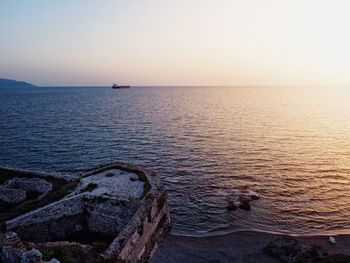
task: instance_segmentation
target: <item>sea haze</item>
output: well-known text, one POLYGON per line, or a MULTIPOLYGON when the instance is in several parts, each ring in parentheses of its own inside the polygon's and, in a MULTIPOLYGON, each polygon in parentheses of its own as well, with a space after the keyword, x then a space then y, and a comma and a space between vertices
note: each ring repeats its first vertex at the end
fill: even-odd
POLYGON ((345 231, 350 228, 350 90, 345 88, 321 87, 134 87, 130 89, 114 90, 109 87, 84 87, 44 88, 35 87, 31 88, 0 88, 0 165, 13 166, 30 169, 64 172, 78 172, 95 165, 110 161, 123 160, 155 169, 169 190, 169 198, 174 233, 195 235, 240 230, 255 230, 294 234, 313 234, 325 232, 345 231), (260 200, 252 202, 252 211, 239 210, 228 212, 226 208, 226 197, 241 187, 249 188, 260 195, 260 200))

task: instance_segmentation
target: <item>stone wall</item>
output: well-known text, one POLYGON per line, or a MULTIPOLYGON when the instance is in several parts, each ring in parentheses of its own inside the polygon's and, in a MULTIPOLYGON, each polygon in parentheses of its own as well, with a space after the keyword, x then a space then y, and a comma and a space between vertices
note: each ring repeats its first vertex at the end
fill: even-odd
POLYGON ((95 205, 89 205, 87 209, 87 220, 88 230, 94 232, 106 235, 117 235, 125 227, 136 212, 141 202, 141 201, 137 199, 129 201, 117 200, 108 200, 104 202, 93 204, 95 205))
POLYGON ((67 174, 57 173, 48 173, 40 171, 30 171, 17 168, 8 167, 2 166, 0 166, 0 175, 11 175, 11 177, 23 177, 34 178, 51 179, 62 180, 68 182, 78 179, 78 175, 67 174))
MULTIPOLYGON (((147 262, 171 227, 168 205, 167 192, 161 187, 159 183, 153 182, 155 187, 147 194, 143 204, 138 210, 130 222, 117 237, 103 255, 104 258, 110 260, 115 260, 118 262, 147 262)), ((153 180, 157 180, 154 177, 153 180)))
POLYGON ((34 242, 45 242, 58 240, 62 240, 75 233, 81 231, 85 231, 109 236, 113 235, 115 236, 125 227, 136 212, 141 202, 140 200, 125 201, 121 200, 113 200, 101 198, 97 198, 88 194, 83 194, 76 196, 67 198, 6 222, 7 230, 16 232, 23 240, 34 242))
POLYGON ((7 230, 16 232, 23 240, 35 242, 45 242, 53 240, 61 240, 65 238, 68 233, 75 232, 76 226, 83 224, 83 214, 85 207, 84 196, 77 196, 71 198, 62 200, 51 204, 28 213, 6 222, 6 226, 7 230))
POLYGON ((16 177, 9 180, 4 183, 5 184, 0 185, 0 200, 8 204, 18 204, 25 201, 28 197, 30 192, 32 193, 36 193, 39 195, 38 198, 41 198, 47 195, 53 188, 52 184, 42 179, 34 178, 20 178, 16 177))
POLYGON ((53 188, 52 184, 48 182, 45 180, 37 178, 18 178, 16 177, 8 181, 3 185, 10 189, 21 189, 27 192, 27 191, 36 192, 41 194, 41 197, 43 197, 49 193, 52 189, 53 188))

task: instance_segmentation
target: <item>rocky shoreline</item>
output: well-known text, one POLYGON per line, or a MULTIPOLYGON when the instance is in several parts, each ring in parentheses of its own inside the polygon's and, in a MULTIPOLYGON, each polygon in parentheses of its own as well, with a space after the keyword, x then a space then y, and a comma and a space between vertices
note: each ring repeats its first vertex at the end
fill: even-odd
POLYGON ((346 263, 350 262, 350 235, 335 235, 336 244, 331 243, 328 236, 302 236, 294 237, 290 236, 250 231, 243 231, 217 236, 193 237, 168 235, 162 243, 152 258, 151 263, 160 263, 164 262, 171 263, 181 262, 184 263, 200 263, 209 262, 232 263, 279 263, 283 262, 292 263, 346 263))
MULTIPOLYGON (((0 262, 36 262, 40 263, 49 262, 54 263, 63 262, 118 262, 187 263, 217 262, 272 263, 282 262, 293 263, 343 263, 350 262, 350 235, 320 236, 292 236, 258 232, 246 231, 214 236, 192 237, 167 234, 170 229, 170 219, 167 192, 153 171, 120 162, 101 165, 81 173, 70 175, 36 172, 4 167, 0 167, 0 201, 2 205, 0 213, 1 230, 0 237, 0 262)), ((250 210, 250 202, 260 198, 257 194, 247 189, 234 191, 227 198, 229 212, 238 209, 250 210)))

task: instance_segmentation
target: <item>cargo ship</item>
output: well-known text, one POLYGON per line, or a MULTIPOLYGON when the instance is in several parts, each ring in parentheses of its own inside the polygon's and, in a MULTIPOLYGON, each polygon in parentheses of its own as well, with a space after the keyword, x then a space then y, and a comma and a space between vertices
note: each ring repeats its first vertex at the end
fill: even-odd
POLYGON ((113 89, 117 89, 130 88, 130 86, 128 85, 118 85, 114 83, 112 86, 113 89))

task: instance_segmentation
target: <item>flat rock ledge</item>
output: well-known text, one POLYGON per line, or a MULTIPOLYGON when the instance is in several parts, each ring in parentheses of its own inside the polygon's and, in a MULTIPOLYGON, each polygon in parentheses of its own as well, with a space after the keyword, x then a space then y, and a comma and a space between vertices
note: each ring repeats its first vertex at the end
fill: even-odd
MULTIPOLYGON (((0 216, 2 228, 0 235, 0 262, 49 262, 53 263, 62 262, 148 262, 165 235, 171 228, 167 192, 153 171, 121 162, 116 162, 98 166, 76 175, 57 175, 0 167, 0 178, 5 186, 15 182, 30 183, 38 181, 36 192, 45 193, 37 203, 35 209, 13 216, 20 209, 15 206, 8 207, 10 211, 0 210, 0 216), (58 200, 54 199, 57 189, 69 189, 58 200), (53 198, 53 202, 43 203, 47 198, 53 198)), ((29 204, 20 202, 21 207, 29 204)))

